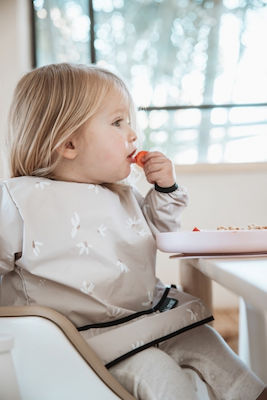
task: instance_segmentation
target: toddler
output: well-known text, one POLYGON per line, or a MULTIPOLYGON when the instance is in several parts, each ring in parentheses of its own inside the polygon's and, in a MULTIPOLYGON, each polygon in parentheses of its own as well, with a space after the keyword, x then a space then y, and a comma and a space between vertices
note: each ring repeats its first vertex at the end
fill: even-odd
POLYGON ((135 111, 130 94, 121 79, 109 71, 93 66, 72 65, 63 63, 41 67, 25 75, 18 83, 11 108, 9 137, 11 178, 1 182, 0 203, 0 243, 1 305, 40 305, 50 307, 64 314, 70 319, 117 379, 139 400, 192 400, 196 398, 194 386, 185 372, 185 368, 195 370, 205 383, 211 399, 244 400, 267 399, 265 386, 238 358, 211 327, 205 324, 213 319, 202 302, 172 287, 166 287, 155 277, 155 260, 156 256, 155 233, 179 230, 181 213, 187 203, 187 194, 182 187, 177 185, 171 161, 159 152, 148 152, 142 158, 146 180, 153 185, 144 199, 125 180, 130 174, 137 148, 135 111))

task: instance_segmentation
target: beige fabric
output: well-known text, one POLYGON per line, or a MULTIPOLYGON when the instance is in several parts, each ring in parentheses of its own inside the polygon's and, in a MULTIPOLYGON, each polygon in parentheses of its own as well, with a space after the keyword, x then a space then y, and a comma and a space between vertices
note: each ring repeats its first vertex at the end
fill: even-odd
POLYGON ((159 349, 155 348, 150 348, 141 352, 111 368, 110 371, 113 375, 136 399, 141 400, 196 400, 193 384, 179 365, 165 353, 159 349))
POLYGON ((264 388, 264 383, 259 380, 240 360, 217 333, 209 326, 201 326, 186 332, 167 341, 155 348, 150 348, 126 360, 111 368, 110 371, 128 391, 132 393, 137 400, 199 400, 199 388, 189 378, 186 368, 193 368, 206 383, 206 387, 202 388, 207 390, 210 399, 217 400, 256 400, 264 388))
MULTIPOLYGON (((187 195, 182 188, 170 194, 159 193, 152 189, 144 199, 131 188, 116 193, 103 186, 50 180, 45 178, 29 177, 21 177, 4 181, 1 186, 0 219, 1 228, 0 237, 0 272, 3 276, 1 291, 1 305, 40 305, 52 308, 64 314, 77 326, 113 321, 152 307, 160 300, 164 288, 155 276, 156 243, 153 235, 160 230, 171 230, 178 229, 181 212, 187 203, 187 195)), ((123 354, 163 336, 167 335, 210 316, 209 312, 199 300, 182 293, 177 293, 179 301, 177 308, 165 313, 156 312, 151 316, 134 320, 130 324, 104 329, 93 329, 83 334, 104 362, 108 363, 123 354), (106 346, 107 341, 113 345, 106 346)))
POLYGON ((191 295, 172 289, 167 296, 178 299, 178 307, 162 313, 158 312, 152 314, 112 328, 105 329, 101 328, 88 330, 81 333, 85 339, 96 352, 106 365, 112 361, 117 359, 122 355, 127 354, 138 348, 142 348, 147 344, 163 338, 172 333, 180 331, 184 328, 210 317, 210 313, 199 299, 195 299, 191 295), (103 346, 103 343, 108 343, 108 346, 103 346))
POLYGON ((75 325, 79 325, 116 319, 150 307, 156 294, 155 260, 156 254, 156 245, 150 229, 156 230, 157 220, 163 217, 171 230, 179 227, 178 218, 187 201, 187 196, 182 189, 169 195, 151 190, 141 205, 144 215, 137 201, 131 188, 123 194, 119 195, 102 186, 56 181, 43 178, 29 177, 21 177, 8 180, 2 184, 0 221, 1 225, 1 256, 0 273, 5 275, 3 280, 1 301, 3 305, 21 304, 38 304, 54 308, 66 315, 75 325), (14 266, 14 253, 23 253, 14 266), (147 221, 144 214, 150 216, 147 221))

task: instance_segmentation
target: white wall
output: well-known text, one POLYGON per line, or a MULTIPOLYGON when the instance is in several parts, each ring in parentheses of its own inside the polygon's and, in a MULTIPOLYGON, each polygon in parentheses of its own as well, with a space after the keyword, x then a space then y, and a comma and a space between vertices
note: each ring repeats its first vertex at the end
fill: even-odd
MULTIPOLYGON (((195 226, 205 229, 215 228, 219 225, 234 225, 245 226, 250 223, 263 224, 267 225, 267 164, 252 165, 207 166, 177 167, 177 182, 187 187, 190 195, 190 204, 183 217, 182 229, 191 229, 195 226)), ((0 55, 1 59, 0 66, 0 145, 2 150, 3 138, 7 128, 7 115, 13 91, 17 81, 23 73, 31 69, 30 45, 29 0, 0 0, 0 55)), ((178 261, 170 260, 168 254, 159 253, 157 268, 159 277, 165 282, 179 282, 178 261)), ((221 289, 218 285, 214 285, 215 296, 215 305, 220 307, 237 305, 237 298, 229 292, 221 289)), ((150 186, 141 178, 137 185, 144 194, 150 186)), ((5 176, 4 163, 4 158, 2 153, 0 165, 0 176, 5 176)))
POLYGON ((13 91, 20 76, 31 68, 30 43, 30 30, 29 17, 30 13, 28 0, 0 0, 0 87, 0 147, 1 148, 0 155, 1 159, 0 168, 0 176, 6 175, 5 150, 3 146, 7 128, 7 117, 13 91))

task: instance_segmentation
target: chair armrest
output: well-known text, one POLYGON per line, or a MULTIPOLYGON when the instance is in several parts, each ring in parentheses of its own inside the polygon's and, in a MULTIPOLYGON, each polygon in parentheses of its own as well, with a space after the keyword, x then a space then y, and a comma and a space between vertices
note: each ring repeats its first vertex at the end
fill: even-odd
POLYGON ((57 325, 72 345, 91 368, 106 385, 118 396, 123 400, 134 400, 134 398, 110 373, 106 368, 99 357, 79 333, 74 325, 70 320, 60 313, 50 308, 41 306, 4 306, 0 308, 0 317, 26 317, 31 316, 44 318, 57 325))

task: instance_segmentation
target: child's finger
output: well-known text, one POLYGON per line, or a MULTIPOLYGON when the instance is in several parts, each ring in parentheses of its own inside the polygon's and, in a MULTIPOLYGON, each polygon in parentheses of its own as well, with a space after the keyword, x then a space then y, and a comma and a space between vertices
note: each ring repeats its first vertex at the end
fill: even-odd
POLYGON ((167 187, 171 186, 175 183, 175 179, 174 178, 164 174, 165 175, 159 175, 159 173, 157 172, 151 172, 147 174, 146 173, 146 178, 149 183, 156 183, 160 186, 163 187, 167 187))
POLYGON ((156 174, 157 172, 158 176, 162 171, 162 169, 160 168, 151 168, 149 169, 144 169, 145 175, 147 176, 153 173, 154 175, 154 173, 156 174))
POLYGON ((155 151, 156 152, 148 152, 144 155, 143 159, 144 163, 145 163, 153 159, 160 159, 165 160, 167 159, 165 155, 163 153, 155 151))
POLYGON ((168 172, 169 170, 169 169, 162 166, 162 164, 157 164, 159 163, 148 166, 146 165, 145 164, 144 170, 145 174, 154 173, 163 174, 168 172))
POLYGON ((153 184, 157 182, 158 176, 158 174, 153 172, 154 173, 150 173, 146 174, 146 178, 148 182, 153 184))
POLYGON ((144 162, 144 166, 148 166, 159 165, 167 165, 171 164, 167 161, 169 160, 157 158, 152 158, 154 159, 149 159, 149 160, 144 162))
POLYGON ((159 169, 169 171, 167 170, 172 171, 173 169, 173 165, 169 160, 163 159, 165 160, 159 159, 152 159, 144 163, 144 170, 151 171, 155 169, 159 169))

